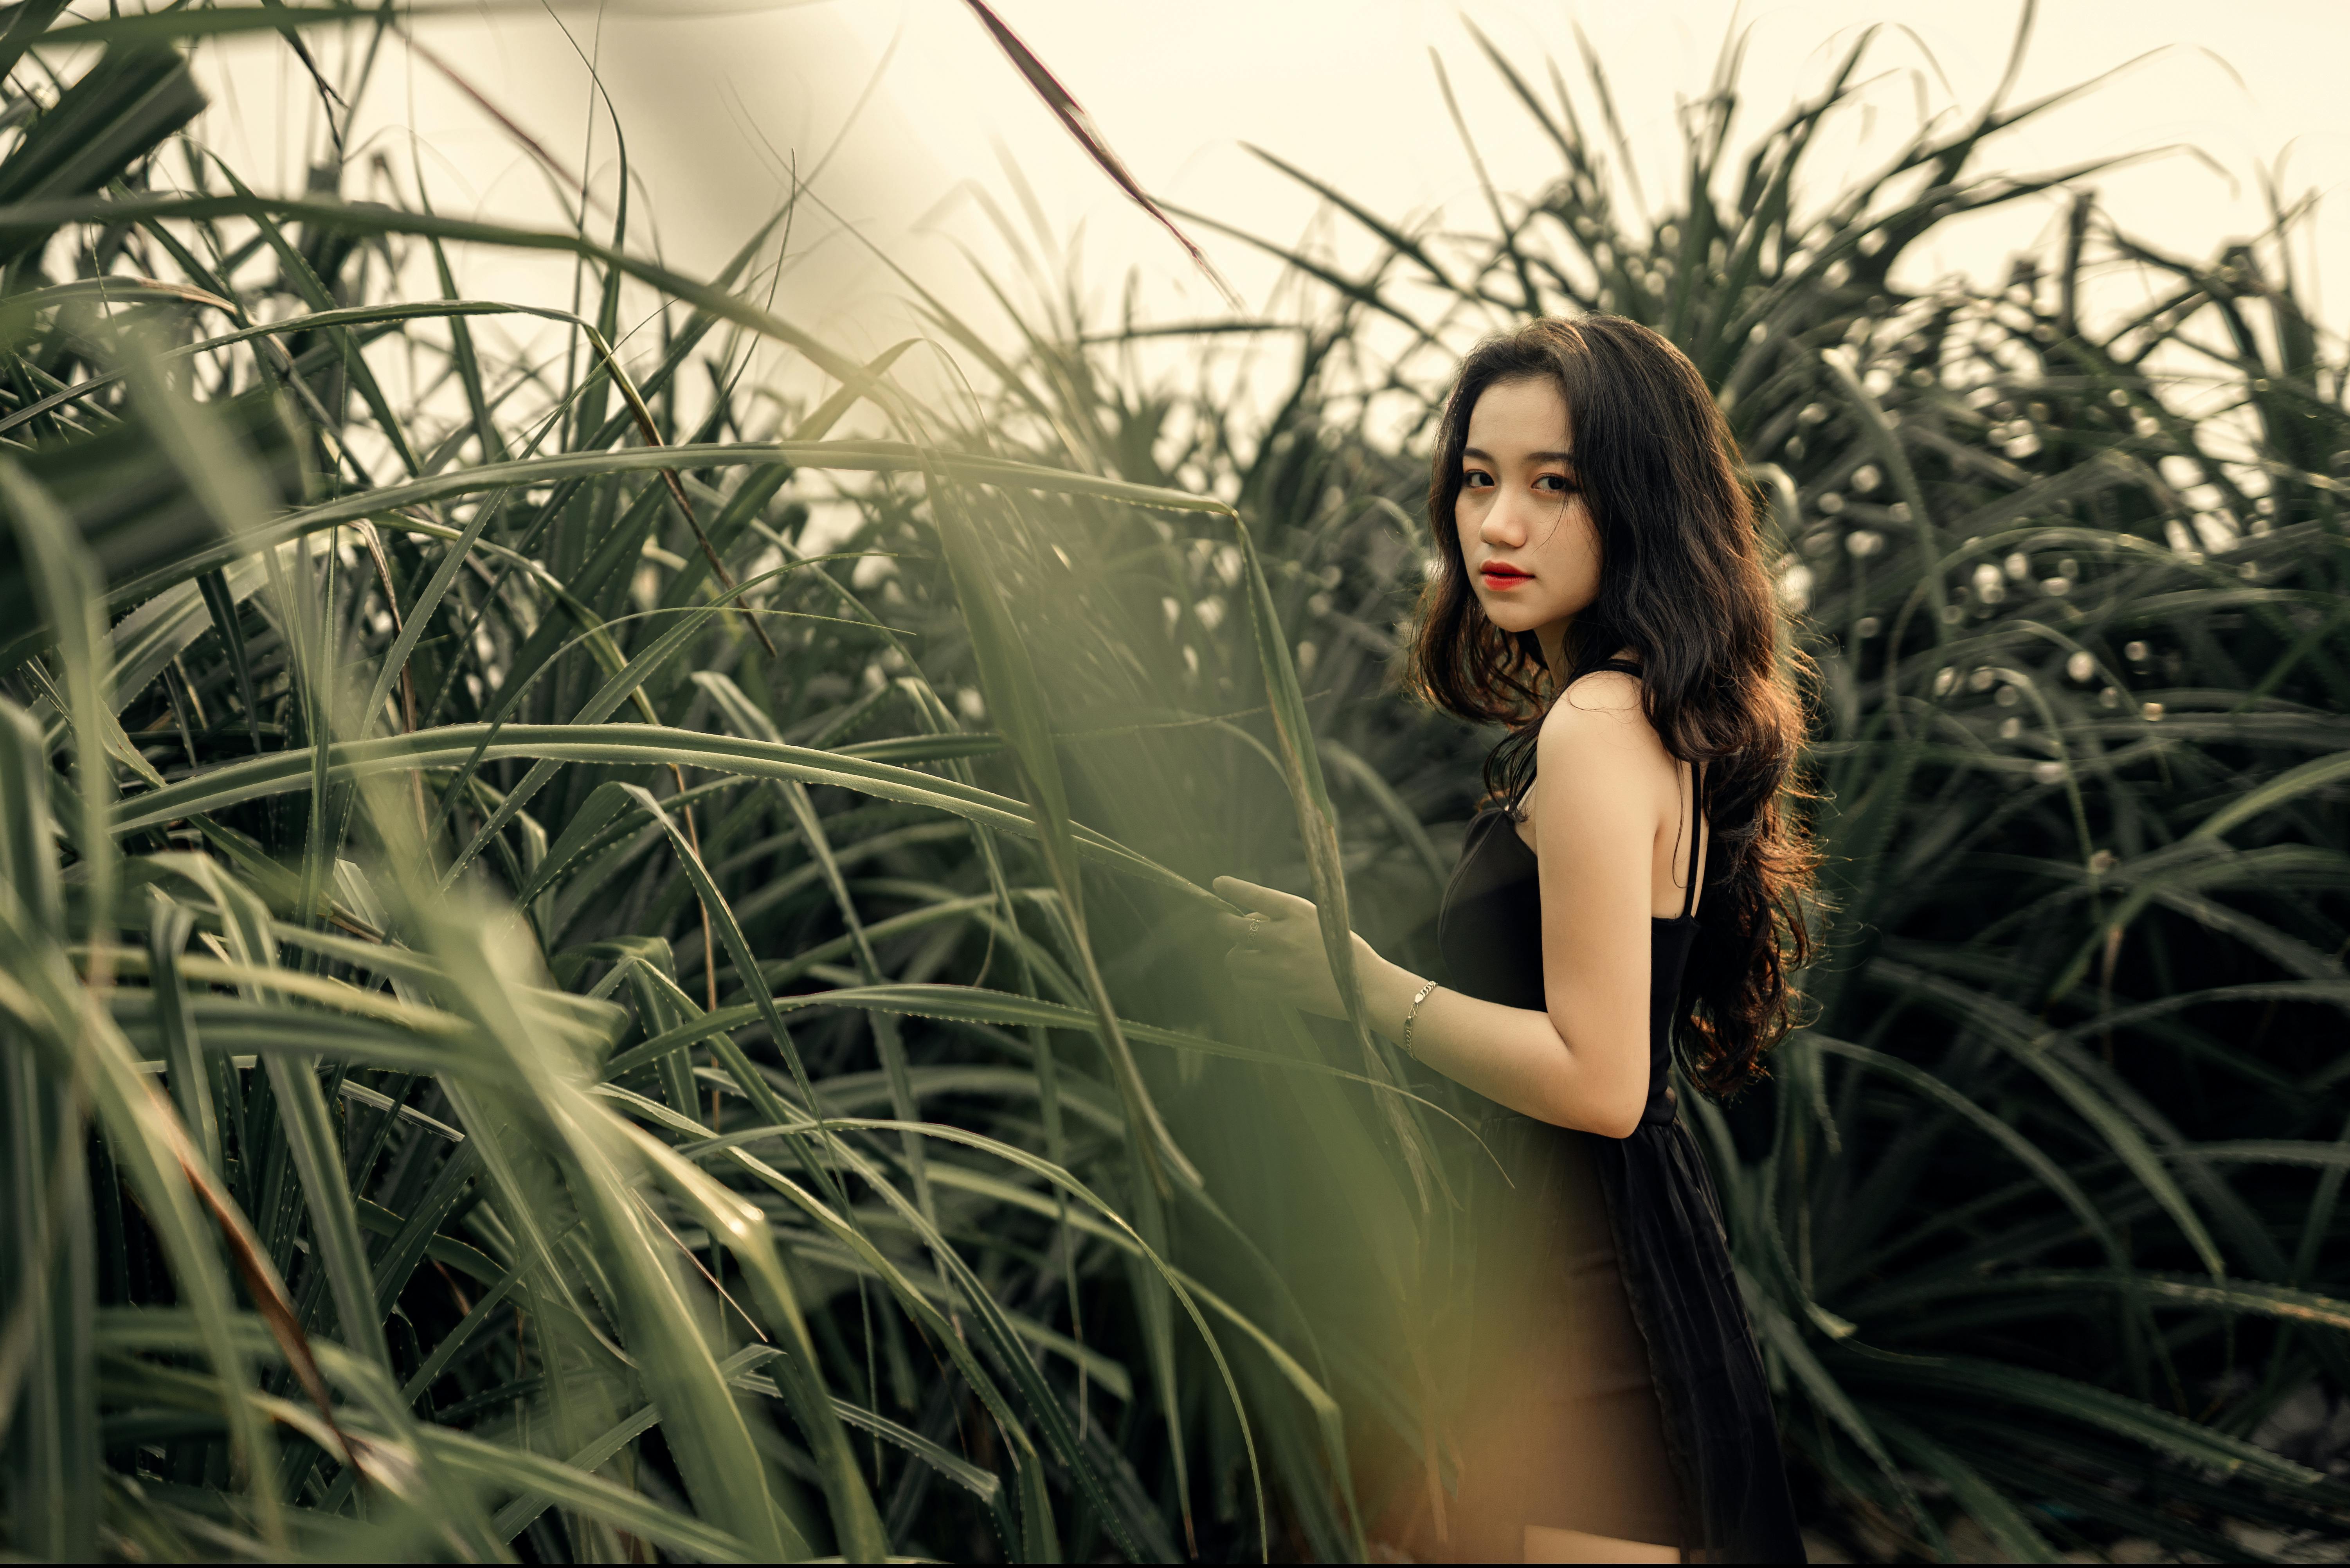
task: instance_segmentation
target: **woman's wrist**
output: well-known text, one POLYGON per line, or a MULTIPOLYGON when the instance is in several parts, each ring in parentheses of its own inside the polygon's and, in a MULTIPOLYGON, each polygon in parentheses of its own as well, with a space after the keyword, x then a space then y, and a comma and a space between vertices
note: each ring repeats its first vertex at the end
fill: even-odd
POLYGON ((1399 1040, 1415 994, 1426 982, 1425 979, 1379 956, 1357 938, 1357 978, 1362 992, 1366 1023, 1389 1040, 1399 1040))

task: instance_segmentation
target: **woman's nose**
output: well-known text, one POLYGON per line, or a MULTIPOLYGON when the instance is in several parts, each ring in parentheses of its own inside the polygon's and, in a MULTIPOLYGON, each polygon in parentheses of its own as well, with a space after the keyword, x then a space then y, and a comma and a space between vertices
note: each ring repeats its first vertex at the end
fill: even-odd
POLYGON ((1507 499, 1500 499, 1487 511, 1480 524, 1480 539, 1487 545, 1507 548, 1521 546, 1529 536, 1523 521, 1507 499))

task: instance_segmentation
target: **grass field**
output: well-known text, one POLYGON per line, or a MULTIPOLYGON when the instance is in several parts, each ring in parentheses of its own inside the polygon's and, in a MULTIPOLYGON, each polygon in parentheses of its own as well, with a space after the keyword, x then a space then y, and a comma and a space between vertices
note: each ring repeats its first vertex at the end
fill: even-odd
POLYGON ((328 168, 304 198, 258 196, 203 148, 187 39, 277 31, 344 110, 403 24, 393 11, 206 7, 99 17, 31 0, 0 27, 0 1016, 2 1542, 28 1557, 1361 1558, 1397 1500, 1443 1481, 1463 1103, 1371 1035, 1230 993, 1202 888, 1228 870, 1316 896, 1328 926, 1419 957, 1487 743, 1398 691, 1394 655, 1426 557, 1421 438, 1451 353, 1528 313, 1610 309, 1666 331, 1716 385, 1766 500, 1773 556, 1816 674, 1808 809, 1831 857, 1811 1021, 1739 1104, 1697 1106, 1817 1541, 1871 1555, 2271 1554, 2350 1533, 2345 1388, 2350 622, 2342 342, 2304 314, 2277 233, 2196 259, 2156 255, 2102 221, 2077 171, 1987 173, 2019 104, 1931 130, 1875 182, 1818 189, 1804 158, 1863 69, 1733 141, 1734 77, 1691 109, 1683 185, 1648 209, 1624 198, 1602 74, 1534 80, 1489 59, 1561 161, 1549 189, 1495 193, 1481 233, 1411 232, 1325 190, 1381 254, 1358 271, 1298 254, 1287 315, 1197 328, 1295 370, 1265 409, 1159 370, 1163 333, 1042 307, 1015 340, 932 313, 976 392, 928 402, 774 311, 785 214, 711 280, 646 262, 623 202, 550 234, 438 216, 412 175, 328 168), (1903 252, 1954 215, 2050 191, 2073 193, 2069 234, 2000 286, 1896 287, 1903 252), (452 260, 501 249, 567 267, 546 298, 464 298, 452 260), (488 316, 554 322, 543 358, 489 352, 488 316), (823 384, 813 399, 765 396, 753 348, 823 384))

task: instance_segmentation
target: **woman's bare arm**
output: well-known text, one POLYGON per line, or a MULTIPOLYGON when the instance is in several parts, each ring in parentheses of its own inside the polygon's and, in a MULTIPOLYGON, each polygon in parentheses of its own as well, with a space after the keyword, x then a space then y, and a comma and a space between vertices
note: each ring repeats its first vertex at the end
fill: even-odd
MULTIPOLYGON (((1540 869, 1546 1011, 1508 1008, 1440 988, 1419 1007, 1410 1043, 1418 1058, 1487 1097, 1540 1120, 1613 1137, 1629 1136, 1648 1096, 1649 929, 1659 830, 1678 795, 1676 769, 1641 712, 1636 680, 1607 672, 1579 681, 1545 720, 1537 745, 1538 786, 1529 805, 1540 869)), ((1244 941, 1231 961, 1237 978, 1285 992, 1302 1008, 1334 1015, 1340 1012, 1310 902, 1225 877, 1217 891, 1274 919, 1257 932, 1251 951, 1242 919, 1227 917, 1227 928, 1244 941)), ((1425 979, 1382 959, 1357 937, 1354 951, 1368 1023, 1399 1040, 1405 1017, 1425 979)))

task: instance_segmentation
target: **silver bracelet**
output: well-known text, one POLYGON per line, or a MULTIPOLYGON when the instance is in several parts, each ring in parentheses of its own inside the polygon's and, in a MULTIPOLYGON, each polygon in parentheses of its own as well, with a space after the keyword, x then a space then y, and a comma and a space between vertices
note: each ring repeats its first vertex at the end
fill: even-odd
POLYGON ((1424 1002, 1440 986, 1436 981, 1429 981, 1422 985, 1413 998, 1404 1021, 1401 1040, 1403 1049, 1417 1059, 1412 1044, 1412 1036, 1418 1012, 1424 1002))

